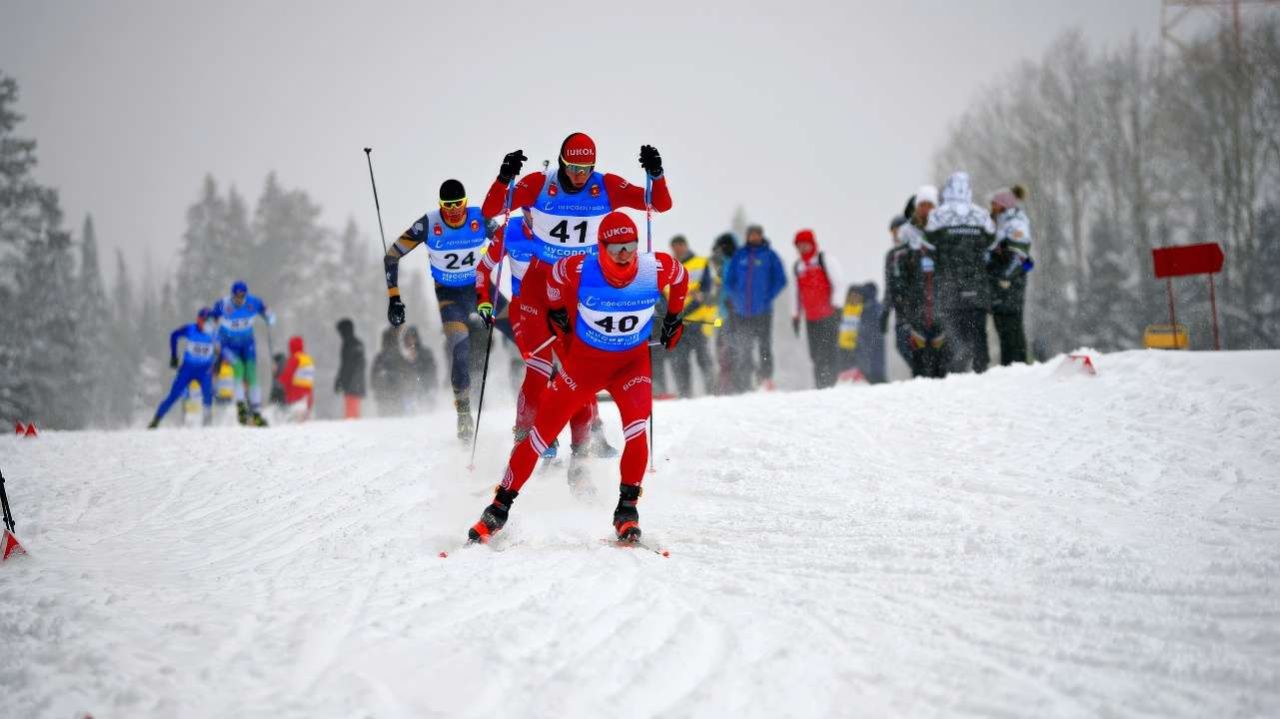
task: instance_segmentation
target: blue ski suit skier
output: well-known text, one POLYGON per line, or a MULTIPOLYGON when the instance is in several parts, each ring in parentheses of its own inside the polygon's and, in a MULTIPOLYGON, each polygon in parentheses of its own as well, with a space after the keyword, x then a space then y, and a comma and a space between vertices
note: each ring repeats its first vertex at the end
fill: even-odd
POLYGON ((208 327, 211 322, 211 309, 203 308, 198 311, 196 322, 179 327, 172 332, 170 338, 170 365, 178 370, 168 395, 160 404, 148 428, 155 429, 168 411, 184 394, 191 382, 199 383, 203 408, 203 424, 210 425, 212 418, 213 386, 212 371, 218 356, 218 341, 208 327), (186 340, 181 367, 178 362, 177 346, 180 339, 186 340))
POLYGON ((247 283, 239 279, 231 286, 231 294, 215 302, 210 312, 210 317, 219 321, 218 338, 222 348, 222 359, 232 367, 234 375, 234 390, 239 424, 252 424, 256 426, 267 426, 260 413, 261 403, 261 390, 258 384, 253 322, 256 316, 262 315, 268 326, 275 325, 275 317, 260 298, 248 293, 247 283), (248 389, 246 402, 246 384, 248 389))
POLYGON ((470 410, 470 341, 472 329, 479 330, 475 288, 477 271, 487 243, 494 233, 498 225, 485 219, 479 208, 469 207, 463 184, 454 178, 443 182, 439 191, 439 207, 422 216, 391 245, 383 259, 389 298, 388 321, 395 328, 405 322, 405 309, 398 287, 398 265, 401 258, 420 244, 426 243, 430 268, 446 340, 446 353, 451 362, 450 376, 457 416, 457 437, 464 442, 472 440, 474 423, 470 410))

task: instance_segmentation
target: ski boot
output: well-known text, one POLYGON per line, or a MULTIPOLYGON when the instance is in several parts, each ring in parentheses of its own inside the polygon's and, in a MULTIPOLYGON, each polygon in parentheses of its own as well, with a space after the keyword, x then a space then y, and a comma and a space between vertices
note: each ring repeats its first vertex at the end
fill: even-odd
POLYGON ((613 523, 618 541, 623 542, 635 542, 641 539, 641 530, 639 524, 639 517, 636 505, 642 493, 642 486, 622 484, 620 488, 620 495, 618 504, 613 515, 613 523))
POLYGON ((236 401, 237 420, 240 425, 247 425, 249 422, 249 409, 248 404, 244 401, 236 401))
POLYGON ((252 411, 250 418, 250 425, 257 427, 267 427, 268 425, 267 421, 261 415, 258 411, 252 411))
POLYGON ((597 490, 590 480, 590 473, 586 461, 589 455, 587 445, 572 445, 567 477, 568 485, 572 496, 580 501, 591 502, 597 497, 597 490))
POLYGON ((158 418, 154 418, 147 426, 147 430, 157 429, 159 425, 160 419, 158 418))
POLYGON ((500 487, 495 490, 495 496, 492 502, 482 513, 480 520, 468 530, 468 543, 487 543, 494 534, 503 528, 508 518, 510 506, 519 492, 504 489, 500 487))
POLYGON ((591 430, 590 451, 591 456, 598 458, 613 458, 618 456, 619 451, 608 443, 603 431, 602 427, 593 426, 591 430))
POLYGON ((462 400, 455 400, 455 408, 457 412, 457 437, 460 441, 465 442, 471 441, 474 435, 474 422, 469 409, 469 400, 464 399, 462 400))

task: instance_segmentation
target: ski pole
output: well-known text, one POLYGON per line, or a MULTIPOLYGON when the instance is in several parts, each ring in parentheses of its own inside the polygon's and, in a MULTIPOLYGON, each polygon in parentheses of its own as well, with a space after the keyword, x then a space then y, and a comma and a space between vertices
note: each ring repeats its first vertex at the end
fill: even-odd
POLYGON ((385 255, 387 251, 387 248, 381 215, 378 197, 371 160, 371 156, 372 148, 366 146, 365 151, 375 203, 377 214, 380 234, 385 255))
MULTIPOLYGON (((646 253, 652 253, 652 206, 651 202, 652 186, 652 178, 646 169, 646 180, 644 197, 646 209, 646 253)), ((656 473, 656 468, 654 459, 655 455, 654 419, 652 409, 648 419, 649 445, 649 473, 656 473)))
POLYGON ((706 325, 714 327, 722 327, 723 321, 720 317, 713 320, 703 320, 697 319, 681 318, 681 323, 692 324, 697 324, 706 325))
POLYGON ((3 474, 0 472, 0 505, 2 505, 3 517, 3 522, 10 532, 15 532, 16 524, 13 519, 7 498, 7 494, 4 489, 4 481, 3 474))
MULTIPOLYGON (((478 441, 480 424, 482 417, 484 398, 491 353, 493 333, 496 322, 491 314, 488 323, 488 332, 484 365, 483 365, 481 385, 477 408, 476 424, 473 433, 473 440, 468 471, 475 471, 474 459, 478 441)), ((504 209, 504 238, 510 215, 510 209, 515 182, 513 178, 508 184, 504 209)), ((495 296, 500 290, 501 286, 502 270, 505 265, 500 258, 494 290, 495 296)))

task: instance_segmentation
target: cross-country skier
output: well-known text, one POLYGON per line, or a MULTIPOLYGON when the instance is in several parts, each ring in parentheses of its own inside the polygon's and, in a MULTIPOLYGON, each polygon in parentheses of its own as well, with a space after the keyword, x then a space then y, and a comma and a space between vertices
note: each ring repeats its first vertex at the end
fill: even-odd
POLYGON ((222 347, 223 360, 231 364, 235 379, 234 387, 238 420, 242 425, 251 423, 257 426, 267 426, 261 415, 261 391, 258 383, 253 322, 255 317, 261 315, 269 327, 276 322, 275 315, 269 311, 261 299, 248 293, 247 283, 242 280, 236 280, 231 287, 231 294, 215 302, 209 315, 219 321, 218 337, 222 347), (246 384, 248 389, 246 402, 246 384))
POLYGON ((667 253, 637 254, 639 238, 635 223, 622 212, 611 212, 598 225, 599 254, 582 254, 557 261, 547 284, 546 320, 561 342, 563 366, 543 395, 529 437, 515 447, 495 497, 468 534, 472 542, 484 542, 504 526, 512 503, 531 474, 548 438, 557 436, 575 410, 601 389, 608 390, 620 412, 626 443, 622 454, 620 496, 612 520, 619 540, 637 541, 641 535, 637 506, 647 459, 646 422, 652 407, 649 341, 657 300, 668 291, 668 311, 662 321, 661 341, 669 351, 679 342, 684 327, 680 319, 688 287, 688 276, 683 266, 667 253))
MULTIPOLYGON (((489 189, 482 208, 485 217, 495 217, 509 207, 511 211, 526 211, 534 242, 534 255, 522 278, 518 313, 513 309, 509 316, 524 348, 536 348, 551 336, 546 324, 547 284, 551 266, 561 258, 597 253, 595 238, 600 222, 611 211, 622 208, 646 210, 645 187, 631 184, 620 176, 595 171, 596 145, 586 133, 574 132, 562 142, 556 172, 533 172, 518 180, 508 199, 508 184, 518 176, 527 158, 520 149, 505 155, 498 176, 489 189)), ((573 417, 571 447, 574 458, 582 458, 589 452, 604 456, 612 453, 599 432, 593 446, 588 446, 593 422, 599 426, 594 397, 590 397, 573 417)), ((656 211, 665 212, 672 204, 658 150, 646 144, 640 148, 640 164, 652 181, 650 204, 656 211)), ((537 409, 545 382, 526 376, 518 403, 517 430, 531 421, 537 409)), ((529 367, 539 373, 551 371, 551 352, 544 350, 529 367)), ((571 466, 571 484, 583 476, 571 466)))
POLYGON ((211 309, 202 307, 198 312, 196 322, 180 326, 170 334, 170 366, 178 370, 168 395, 160 404, 147 429, 155 429, 171 407, 184 393, 191 382, 199 382, 203 406, 203 424, 208 426, 212 421, 213 386, 212 369, 218 355, 218 340, 211 331, 211 309), (186 340, 181 367, 177 355, 177 346, 180 339, 186 340))
POLYGON ((488 221, 479 208, 469 207, 463 183, 450 178, 440 185, 438 208, 425 214, 400 236, 387 251, 384 261, 389 298, 388 319, 393 328, 405 322, 405 310, 398 287, 398 266, 400 258, 425 241, 427 247, 432 277, 446 339, 447 352, 451 365, 451 381, 457 418, 457 438, 468 442, 474 433, 474 422, 470 410, 470 353, 471 315, 476 312, 476 273, 485 245, 496 229, 496 223, 488 221))

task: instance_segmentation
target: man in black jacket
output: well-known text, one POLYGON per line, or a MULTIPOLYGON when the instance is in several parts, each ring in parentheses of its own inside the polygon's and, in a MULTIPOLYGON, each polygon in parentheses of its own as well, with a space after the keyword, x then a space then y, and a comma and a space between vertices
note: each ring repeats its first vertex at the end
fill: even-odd
POLYGON ((988 369, 989 359, 986 325, 992 302, 987 267, 988 251, 994 241, 995 227, 988 210, 973 203, 969 177, 966 172, 956 172, 949 177, 941 191, 941 204, 930 213, 925 229, 927 242, 937 248, 937 278, 942 312, 960 369, 971 362, 973 370, 980 373, 988 369))
POLYGON ((361 399, 366 395, 366 360, 362 342, 355 336, 353 322, 348 318, 343 318, 335 326, 342 340, 339 369, 334 386, 335 392, 344 395, 344 417, 348 419, 359 419, 361 399))

